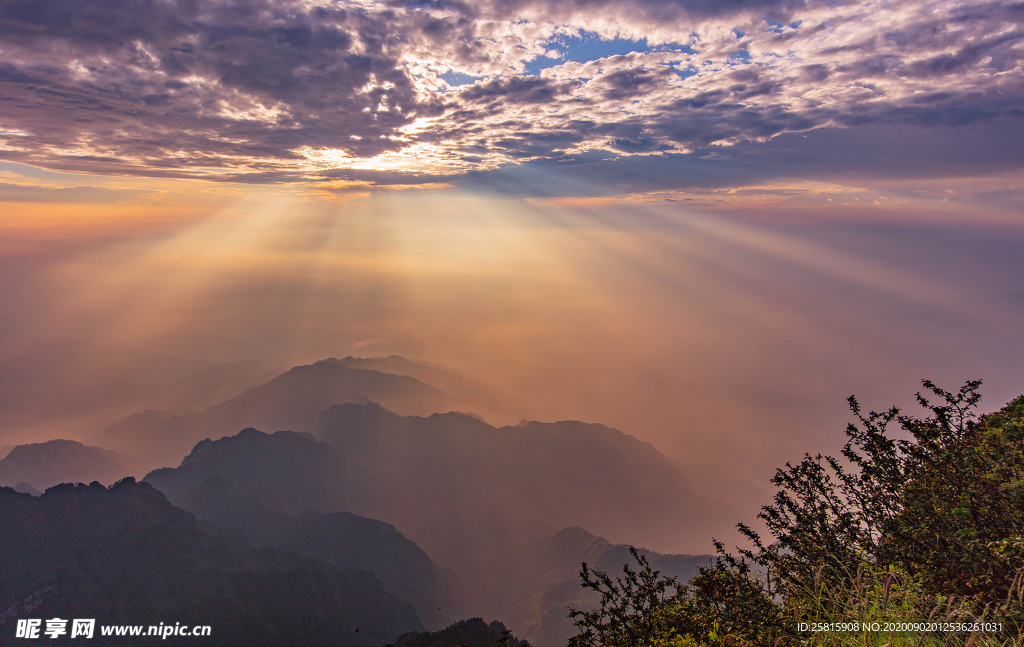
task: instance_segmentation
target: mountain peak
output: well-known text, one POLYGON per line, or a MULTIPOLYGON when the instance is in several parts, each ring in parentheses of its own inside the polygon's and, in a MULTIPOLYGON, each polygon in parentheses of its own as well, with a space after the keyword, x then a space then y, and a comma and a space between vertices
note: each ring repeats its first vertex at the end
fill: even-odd
POLYGON ((328 512, 344 509, 345 493, 345 461, 337 450, 305 433, 284 431, 268 434, 253 428, 247 428, 233 436, 226 436, 216 440, 207 439, 198 443, 178 468, 163 468, 150 472, 144 479, 167 494, 177 505, 184 502, 195 485, 216 476, 230 481, 244 493, 264 492, 261 503, 279 512, 296 515, 309 510, 328 512))
POLYGON ((65 439, 57 439, 39 443, 24 444, 14 447, 0 462, 0 485, 31 484, 40 491, 62 482, 88 482, 97 481, 109 484, 124 476, 128 471, 128 458, 113 451, 65 439))

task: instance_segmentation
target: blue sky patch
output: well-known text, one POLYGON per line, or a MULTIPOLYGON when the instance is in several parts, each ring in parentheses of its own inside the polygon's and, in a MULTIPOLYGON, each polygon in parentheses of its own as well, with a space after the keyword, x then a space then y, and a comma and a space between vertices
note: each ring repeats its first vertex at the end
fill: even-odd
POLYGON ((619 38, 613 39, 602 39, 596 32, 580 31, 577 36, 559 35, 548 41, 547 47, 560 53, 561 57, 556 59, 540 56, 533 60, 525 63, 527 73, 534 75, 543 70, 569 61, 583 63, 609 57, 637 52, 645 53, 655 51, 683 51, 687 53, 694 53, 689 45, 676 43, 653 46, 648 44, 647 39, 633 40, 619 38))
POLYGON ((477 77, 467 74, 450 70, 438 76, 446 81, 450 86, 459 86, 471 84, 483 77, 477 77))
POLYGON ((541 70, 556 66, 565 62, 565 59, 555 59, 544 56, 539 56, 533 60, 525 62, 526 74, 533 75, 538 75, 541 70))

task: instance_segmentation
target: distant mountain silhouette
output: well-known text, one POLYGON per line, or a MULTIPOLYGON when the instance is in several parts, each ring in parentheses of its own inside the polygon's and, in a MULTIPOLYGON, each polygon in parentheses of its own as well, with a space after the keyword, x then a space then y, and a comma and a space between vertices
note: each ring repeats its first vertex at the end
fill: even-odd
POLYGON ((297 434, 263 434, 252 429, 233 437, 199 443, 178 469, 158 470, 145 477, 180 505, 186 505, 185 495, 212 476, 225 477, 269 507, 285 514, 346 511, 392 523, 441 563, 464 570, 515 545, 522 545, 566 526, 579 525, 624 541, 669 543, 691 532, 687 521, 703 512, 705 503, 694 496, 673 462, 648 444, 608 427, 569 421, 496 428, 474 417, 457 413, 437 414, 427 417, 400 416, 376 404, 347 404, 329 408, 319 417, 320 437, 328 446, 297 434))
POLYGON ((0 446, 0 460, 6 457, 6 455, 16 446, 12 444, 0 446))
MULTIPOLYGON (((267 434, 248 427, 234 436, 199 442, 178 468, 161 468, 146 475, 145 480, 166 494, 175 505, 184 506, 195 489, 212 477, 219 477, 231 483, 247 497, 255 497, 257 503, 279 513, 298 515, 308 511, 333 512, 346 510, 346 475, 343 458, 335 449, 307 434, 288 431, 267 434)), ((238 520, 230 520, 229 525, 241 525, 238 520)))
POLYGON ((198 412, 179 412, 148 409, 143 412, 131 415, 114 422, 90 438, 90 442, 114 449, 133 458, 133 475, 141 475, 154 468, 177 463, 190 452, 196 442, 205 436, 198 412))
POLYGON ((73 483, 98 481, 104 484, 110 484, 124 477, 127 473, 129 461, 127 457, 109 450, 69 440, 52 440, 47 442, 19 445, 13 448, 0 462, 0 486, 14 486, 20 483, 29 483, 40 491, 63 482, 73 483))
POLYGON ((166 388, 154 405, 163 409, 178 410, 202 410, 237 396, 251 388, 267 382, 295 365, 279 359, 253 359, 233 362, 210 367, 196 374, 175 383, 166 388))
POLYGON ((335 363, 352 368, 369 369, 392 374, 410 376, 439 389, 456 399, 454 403, 456 409, 463 409, 480 414, 506 417, 513 415, 495 392, 484 384, 468 378, 447 367, 429 362, 415 361, 396 355, 386 357, 358 358, 350 356, 340 359, 331 358, 323 361, 335 363))
POLYGON ((496 428, 470 416, 456 413, 437 414, 426 417, 403 417, 376 405, 346 404, 330 408, 321 415, 319 437, 337 449, 346 462, 349 479, 349 510, 365 516, 389 520, 440 562, 461 569, 567 526, 579 525, 619 540, 674 545, 683 538, 695 543, 704 539, 688 522, 706 511, 709 504, 695 496, 673 462, 651 445, 603 425, 569 421, 553 423, 528 422, 515 427, 496 428))
POLYGON ((15 491, 28 494, 35 496, 40 496, 42 493, 30 484, 26 482, 21 482, 12 487, 15 491))
MULTIPOLYGON (((492 647, 507 629, 502 622, 496 621, 487 624, 480 618, 472 618, 460 621, 441 630, 433 632, 410 632, 399 637, 393 644, 385 647, 492 647)), ((512 635, 507 644, 525 647, 522 641, 512 635)))
MULTIPOLYGON (((608 427, 577 422, 529 423, 499 429, 461 413, 436 414, 425 418, 399 416, 376 404, 345 404, 323 411, 319 442, 311 434, 284 431, 268 435, 251 428, 231 437, 199 442, 180 467, 155 470, 145 478, 200 520, 239 530, 255 544, 307 553, 341 566, 371 568, 388 591, 412 602, 427 626, 441 627, 460 613, 502 618, 520 635, 540 647, 555 647, 572 633, 565 606, 591 604, 577 578, 581 562, 616 572, 631 559, 625 544, 615 544, 575 526, 588 523, 628 539, 684 531, 689 516, 701 513, 701 502, 693 498, 674 464, 648 444, 608 427), (428 556, 438 554, 462 573, 460 577, 432 563, 428 556)), ((688 579, 709 558, 648 553, 656 568, 688 579)))
MULTIPOLYGON (((128 479, 107 489, 98 484, 52 487, 39 498, 0 488, 0 602, 0 638, 14 636, 10 625, 19 617, 95 618, 98 624, 156 625, 161 622, 211 625, 213 634, 202 643, 219 646, 284 645, 374 647, 422 627, 411 605, 386 592, 369 570, 342 570, 302 556, 271 549, 254 549, 246 543, 202 531, 193 516, 172 506, 163 495, 149 485, 128 479)), ((123 644, 100 636, 98 629, 93 644, 123 644)))
POLYGON ((318 413, 334 404, 380 402, 394 410, 405 413, 428 413, 451 409, 453 399, 443 392, 412 377, 344 366, 333 360, 293 368, 264 384, 250 388, 239 395, 199 412, 161 411, 149 410, 117 421, 90 438, 90 442, 128 454, 137 459, 136 472, 143 473, 155 468, 177 464, 198 440, 227 436, 247 427, 276 430, 315 431, 318 413))
POLYGON ((409 376, 389 374, 374 370, 351 368, 329 361, 322 361, 311 365, 295 367, 265 384, 255 387, 232 399, 204 411, 202 417, 205 424, 217 428, 231 429, 252 426, 275 430, 313 431, 316 427, 317 414, 335 404, 378 402, 398 412, 424 414, 446 409, 452 399, 441 391, 409 376))
POLYGON ((427 627, 441 627, 458 617, 451 573, 442 572, 424 552, 389 524, 340 511, 345 507, 345 467, 338 451, 304 433, 280 432, 270 435, 249 428, 235 436, 199 443, 178 469, 164 468, 150 473, 145 480, 167 494, 173 503, 195 514, 197 518, 226 528, 237 527, 256 545, 272 546, 313 555, 343 568, 366 568, 372 570, 388 591, 412 603, 427 627))
MULTIPOLYGON (((581 587, 579 575, 582 562, 609 573, 621 575, 623 565, 637 566, 625 544, 614 544, 579 527, 569 527, 476 567, 465 575, 469 586, 466 593, 479 604, 473 611, 487 615, 501 617, 516 633, 536 647, 563 647, 576 630, 567 613, 567 607, 593 608, 599 599, 593 592, 581 587)), ((641 550, 652 566, 666 575, 675 576, 685 582, 695 575, 699 567, 710 565, 712 557, 708 555, 670 555, 641 550)))

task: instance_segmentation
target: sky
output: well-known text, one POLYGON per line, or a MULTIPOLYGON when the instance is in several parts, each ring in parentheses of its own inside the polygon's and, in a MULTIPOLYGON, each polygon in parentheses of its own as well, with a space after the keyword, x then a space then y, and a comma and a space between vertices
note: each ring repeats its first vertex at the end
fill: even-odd
POLYGON ((446 364, 503 392, 525 418, 601 421, 651 442, 683 465, 694 481, 751 516, 766 499, 772 470, 808 451, 838 451, 852 393, 869 408, 910 405, 923 377, 952 388, 979 377, 990 410, 1024 390, 1024 69, 1024 4, 1018 2, 749 0, 349 1, 17 0, 0 5, 0 383, 0 445, 86 434, 145 403, 165 385, 207 367, 240 359, 275 358, 300 363, 331 356, 396 354, 446 364))

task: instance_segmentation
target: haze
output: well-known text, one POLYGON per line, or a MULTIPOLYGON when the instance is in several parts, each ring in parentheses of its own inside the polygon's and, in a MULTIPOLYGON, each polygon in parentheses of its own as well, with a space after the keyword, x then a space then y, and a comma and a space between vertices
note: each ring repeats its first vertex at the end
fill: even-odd
POLYGON ((172 408, 177 386, 204 370, 238 362, 264 376, 327 358, 399 356, 439 364, 480 383, 492 398, 474 412, 496 425, 572 419, 605 424, 650 443, 677 462, 698 495, 721 502, 720 515, 691 520, 708 540, 620 537, 665 552, 705 552, 766 502, 774 469, 809 452, 837 452, 849 414, 845 399, 854 393, 868 409, 910 405, 923 377, 953 389, 968 379, 983 378, 987 410, 1024 391, 1024 201, 1023 30, 1019 9, 1004 3, 653 2, 379 3, 152 3, 105 12, 50 0, 1 8, 0 161, 0 447, 63 438, 85 441, 114 420, 150 408, 172 408))
POLYGON ((1020 284, 1022 231, 1016 223, 896 218, 780 218, 752 208, 747 216, 704 212, 676 205, 606 205, 570 208, 539 202, 441 191, 372 195, 339 202, 315 199, 242 199, 194 222, 92 221, 92 235, 63 237, 40 226, 6 231, 3 339, 5 397, 3 445, 65 437, 83 440, 113 419, 161 403, 161 391, 210 366, 251 359, 276 359, 283 368, 328 357, 397 355, 444 364, 491 387, 503 401, 496 424, 515 424, 519 419, 599 421, 648 441, 683 465, 695 485, 749 518, 764 499, 764 487, 774 468, 806 451, 836 450, 846 421, 845 397, 855 392, 869 407, 907 404, 921 376, 954 385, 967 378, 984 377, 993 402, 1010 397, 1019 385, 1021 346, 1017 337, 1024 313, 1020 284))

